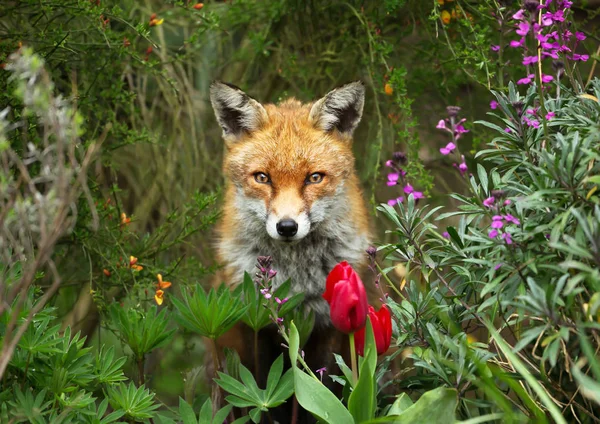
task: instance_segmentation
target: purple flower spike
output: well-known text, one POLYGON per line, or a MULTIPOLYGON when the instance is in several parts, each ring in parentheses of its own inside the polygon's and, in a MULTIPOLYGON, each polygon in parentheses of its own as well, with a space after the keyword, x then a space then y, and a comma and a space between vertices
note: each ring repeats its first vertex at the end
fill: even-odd
POLYGON ((501 229, 503 226, 504 225, 502 220, 494 220, 491 225, 491 228, 497 229, 501 229))
POLYGON ((394 206, 399 203, 402 203, 404 199, 401 195, 400 197, 393 199, 388 200, 387 204, 390 206, 394 206))
POLYGON ((503 264, 501 263, 498 264, 494 266, 494 270, 496 270, 496 271, 501 268, 503 264))
POLYGON ((530 24, 527 22, 520 22, 518 25, 518 29, 514 32, 517 32, 515 33, 521 36, 526 36, 529 32, 530 28, 530 24))
POLYGON ((538 60, 538 56, 536 55, 532 55, 534 56, 525 56, 522 63, 524 64, 522 65, 530 65, 537 62, 538 60))
POLYGON ((548 83, 554 80, 554 77, 550 75, 546 75, 542 74, 542 82, 544 83, 548 83))

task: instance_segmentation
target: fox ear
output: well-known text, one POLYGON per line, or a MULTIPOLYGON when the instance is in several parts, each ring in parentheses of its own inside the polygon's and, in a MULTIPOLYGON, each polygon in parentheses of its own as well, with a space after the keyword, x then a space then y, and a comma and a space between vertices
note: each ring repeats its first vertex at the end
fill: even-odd
POLYGON ((223 130, 223 138, 227 141, 233 142, 238 140, 243 134, 251 132, 259 128, 267 120, 267 112, 261 104, 249 96, 236 86, 217 81, 211 83, 210 92, 211 102, 218 122, 223 130))
POLYGON ((337 88, 331 91, 324 97, 315 102, 311 109, 309 116, 310 121, 318 128, 324 131, 329 132, 336 129, 345 136, 351 136, 353 132, 359 123, 363 112, 365 91, 364 84, 360 81, 356 81, 337 88))

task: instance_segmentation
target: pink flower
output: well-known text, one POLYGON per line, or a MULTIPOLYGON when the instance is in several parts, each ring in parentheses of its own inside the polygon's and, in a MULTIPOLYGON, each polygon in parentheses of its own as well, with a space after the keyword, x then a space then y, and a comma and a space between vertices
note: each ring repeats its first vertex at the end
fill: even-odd
POLYGON ((523 78, 517 81, 517 84, 529 84, 532 82, 535 77, 535 75, 534 74, 530 74, 525 78, 523 78))
POLYGON ((493 220, 491 226, 494 229, 501 229, 503 226, 504 225, 501 216, 496 215, 496 216, 493 217, 493 220))
POLYGON ((552 81, 553 81, 554 77, 550 75, 546 75, 542 74, 542 82, 544 83, 548 83, 552 81))
POLYGON ((510 199, 506 199, 504 202, 504 206, 507 206, 511 204, 512 202, 510 199))
POLYGON ((387 203, 390 206, 394 206, 399 203, 402 203, 404 199, 401 195, 400 197, 393 199, 388 200, 387 203))
MULTIPOLYGON (((466 130, 463 125, 459 122, 455 127, 455 134, 459 134, 468 133, 469 131, 470 130, 466 130)), ((464 119, 460 121, 463 122, 466 120, 464 119)))
POLYGON ((492 51, 496 52, 500 50, 500 46, 498 45, 493 45, 490 47, 492 51))
POLYGON ((589 55, 581 54, 573 54, 572 58, 571 59, 575 61, 582 61, 584 62, 588 60, 589 59, 589 55))
POLYGON ((509 233, 504 233, 503 235, 502 233, 502 238, 505 240, 506 244, 510 245, 511 244, 513 243, 511 236, 509 233))
POLYGON ((529 65, 537 62, 538 60, 538 56, 534 55, 535 56, 525 56, 522 63, 524 64, 522 65, 529 65))
POLYGON ((387 185, 389 186, 393 186, 398 184, 399 174, 397 173, 390 173, 389 175, 388 173, 388 178, 387 185))
POLYGON ((498 105, 498 102, 494 100, 493 99, 490 103, 490 108, 493 110, 497 109, 498 105))
POLYGON ((448 232, 446 231, 444 232, 443 232, 442 236, 447 239, 450 239, 450 236, 448 232))
POLYGON ((385 166, 388 167, 393 167, 394 165, 393 161, 392 160, 388 160, 385 162, 385 166))
POLYGON ((529 32, 530 28, 530 24, 527 22, 520 22, 518 25, 518 29, 515 31, 517 35, 526 36, 529 32))
POLYGON ((580 41, 582 41, 586 39, 585 33, 584 35, 582 32, 576 32, 575 35, 576 39, 580 41))
POLYGON ((461 160, 463 161, 459 164, 454 164, 454 166, 458 168, 462 176, 463 175, 468 171, 468 168, 465 161, 464 155, 461 155, 461 160))
POLYGON ((520 221, 515 217, 510 214, 507 214, 502 217, 505 221, 510 222, 516 225, 520 225, 520 221))
POLYGON ((489 197, 483 201, 483 205, 489 208, 493 206, 495 202, 495 198, 492 196, 489 197))
POLYGON ((414 191, 411 193, 415 200, 420 199, 426 198, 425 197, 423 193, 424 192, 414 191))
POLYGON ((519 40, 514 40, 510 41, 510 47, 514 48, 523 47, 525 44, 525 39, 524 37, 519 40))
POLYGON ((413 193, 414 191, 414 189, 411 184, 407 184, 403 189, 403 191, 407 194, 413 193))
POLYGON ((444 148, 440 148, 440 152, 444 155, 448 155, 453 152, 456 148, 456 146, 453 142, 449 142, 444 148))
POLYGON ((549 121, 550 120, 555 117, 555 113, 553 112, 548 112, 545 117, 545 119, 549 121))
POLYGON ((516 20, 523 20, 525 18, 524 11, 525 10, 521 9, 513 15, 512 18, 516 20))
POLYGON ((504 131, 507 133, 508 133, 512 132, 511 128, 507 127, 506 127, 504 131))
POLYGON ((445 119, 444 121, 443 119, 439 121, 436 127, 436 128, 441 129, 446 129, 445 119))
POLYGON ((497 237, 498 233, 499 234, 498 230, 495 229, 491 230, 488 234, 489 238, 493 238, 497 237))

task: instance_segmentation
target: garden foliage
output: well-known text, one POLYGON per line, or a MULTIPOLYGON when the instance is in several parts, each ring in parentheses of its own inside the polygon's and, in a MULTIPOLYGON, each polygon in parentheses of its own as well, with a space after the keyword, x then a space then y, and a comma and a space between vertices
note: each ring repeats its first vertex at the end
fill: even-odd
POLYGON ((593 78, 597 59, 590 22, 595 9, 567 1, 470 1, 299 2, 295 1, 171 2, 46 1, 14 0, 0 9, 0 308, 0 422, 65 423, 155 422, 168 423, 269 422, 275 409, 292 402, 325 423, 592 422, 600 418, 600 80, 593 78), (289 293, 289 281, 274 289, 271 281, 277 270, 268 257, 257 257, 257 274, 211 290, 204 289, 218 266, 213 260, 210 229, 218 216, 221 143, 206 100, 208 83, 218 76, 274 101, 293 93, 303 100, 359 75, 366 81, 370 96, 355 147, 361 173, 381 230, 376 246, 367 250, 371 275, 385 305, 377 310, 365 302, 332 304, 337 290, 365 296, 363 283, 347 263, 332 273, 337 279, 326 291, 335 323, 358 348, 349 365, 337 354, 338 371, 308 368, 302 348, 314 325, 314 316, 302 311, 303 294, 289 293), (282 353, 271 365, 265 383, 257 379, 232 351, 221 351, 214 340, 240 322, 255 330, 254 351, 260 330, 270 326, 281 335, 282 353), (430 113, 431 99, 439 111, 447 107, 445 117, 430 113), (441 192, 449 196, 446 206, 436 206, 441 192), (379 189, 382 170, 388 171, 385 188, 379 189), (213 381, 204 381, 205 367, 212 371, 213 381), (330 381, 339 386, 342 397, 333 393, 330 381))

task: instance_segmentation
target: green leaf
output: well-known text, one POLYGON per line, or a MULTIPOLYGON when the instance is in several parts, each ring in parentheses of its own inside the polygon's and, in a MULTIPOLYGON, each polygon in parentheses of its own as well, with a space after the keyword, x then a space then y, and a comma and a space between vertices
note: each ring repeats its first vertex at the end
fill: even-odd
POLYGON ((374 376, 377 362, 377 355, 374 335, 370 318, 367 321, 365 335, 365 355, 361 365, 359 378, 356 385, 349 398, 348 405, 348 409, 358 424, 374 417, 377 404, 375 380, 374 376))
MULTIPOLYGON (((179 401, 179 413, 182 420, 184 424, 198 424, 195 414, 192 407, 183 399, 180 396, 179 401)), ((208 399, 203 406, 200 415, 201 418, 206 415, 205 409, 208 405, 208 411, 209 421, 199 421, 206 422, 210 422, 210 419, 212 419, 212 412, 210 403, 210 399, 208 399)))
POLYGON ((251 419, 253 422, 258 424, 260 421, 261 413, 262 413, 260 409, 259 408, 255 408, 249 411, 249 415, 251 419))
POLYGON ((401 393, 396 399, 388 412, 388 416, 396 415, 400 415, 404 411, 414 404, 413 403, 409 396, 405 393, 401 393))
POLYGON ((457 390, 441 387, 429 391, 423 394, 416 403, 410 406, 402 412, 395 418, 394 422, 401 424, 418 424, 445 423, 454 422, 458 403, 457 394, 457 390))
POLYGON ((296 363, 298 354, 299 342, 299 335, 293 321, 290 326, 290 356, 294 377, 295 394, 299 404, 322 422, 330 424, 351 424, 355 422, 352 416, 335 395, 324 386, 319 380, 308 375, 298 368, 296 363))

